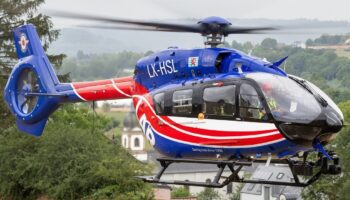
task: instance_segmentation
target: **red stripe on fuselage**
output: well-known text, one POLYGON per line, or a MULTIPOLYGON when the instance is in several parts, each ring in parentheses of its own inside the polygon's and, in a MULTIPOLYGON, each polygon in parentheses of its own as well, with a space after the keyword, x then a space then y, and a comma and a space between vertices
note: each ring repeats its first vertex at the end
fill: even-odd
POLYGON ((168 117, 166 116, 161 116, 162 119, 172 125, 177 125, 175 126, 183 130, 195 133, 197 133, 210 136, 233 136, 252 135, 256 135, 274 132, 278 131, 278 129, 261 130, 245 131, 228 131, 210 130, 186 126, 180 124, 175 122, 168 117))
POLYGON ((128 77, 123 77, 125 78, 115 79, 104 80, 98 81, 88 82, 76 83, 72 83, 76 93, 82 98, 87 101, 107 100, 114 99, 121 99, 130 98, 132 94, 132 92, 134 85, 134 81, 132 78, 128 77))
MULTIPOLYGON (((108 80, 102 80, 86 82, 76 82, 71 84, 73 84, 75 89, 78 89, 86 87, 99 86, 111 84, 111 79, 106 79, 108 80)), ((133 77, 129 76, 131 77, 125 77, 117 78, 113 79, 115 83, 129 82, 133 82, 133 77)))

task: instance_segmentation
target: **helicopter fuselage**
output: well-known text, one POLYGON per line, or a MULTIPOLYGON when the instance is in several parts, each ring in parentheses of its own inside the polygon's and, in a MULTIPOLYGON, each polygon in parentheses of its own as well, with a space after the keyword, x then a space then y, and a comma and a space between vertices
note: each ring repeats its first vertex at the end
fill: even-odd
POLYGON ((301 151, 311 150, 318 144, 327 144, 343 126, 343 115, 331 99, 313 84, 297 77, 286 74, 279 66, 286 58, 274 63, 250 56, 236 50, 223 48, 210 48, 186 50, 173 48, 153 54, 139 60, 135 68, 134 76, 87 82, 60 83, 42 47, 34 26, 29 24, 17 28, 14 32, 15 44, 19 62, 13 69, 4 91, 4 96, 9 108, 16 117, 16 124, 21 131, 37 136, 42 134, 49 115, 57 109, 61 103, 92 101, 129 98, 133 100, 137 118, 146 137, 157 150, 166 156, 186 158, 233 158, 252 157, 257 158, 271 154, 278 157, 292 156, 301 151))
POLYGON ((86 100, 112 99, 111 94, 124 95, 124 98, 132 98, 134 103, 135 111, 141 127, 146 137, 153 146, 161 153, 168 156, 186 158, 192 157, 215 158, 232 158, 251 157, 258 158, 270 155, 278 157, 292 156, 301 151, 312 150, 316 140, 326 144, 342 126, 342 113, 328 105, 322 105, 316 100, 319 94, 304 88, 275 65, 260 59, 250 57, 241 52, 234 50, 216 48, 212 49, 184 50, 172 49, 151 55, 140 60, 136 66, 134 76, 127 79, 112 79, 106 82, 95 82, 95 86, 106 89, 104 93, 97 90, 94 95, 91 91, 91 85, 81 93, 80 84, 86 83, 73 83, 76 93, 86 100), (273 85, 275 95, 281 110, 277 115, 269 105, 267 97, 261 86, 265 81, 273 85), (337 121, 331 125, 327 122, 326 109, 331 109, 337 121), (298 96, 292 95, 284 96, 297 91, 298 96), (265 77, 260 81, 254 76, 265 77), (300 119, 304 115, 306 119, 300 119))

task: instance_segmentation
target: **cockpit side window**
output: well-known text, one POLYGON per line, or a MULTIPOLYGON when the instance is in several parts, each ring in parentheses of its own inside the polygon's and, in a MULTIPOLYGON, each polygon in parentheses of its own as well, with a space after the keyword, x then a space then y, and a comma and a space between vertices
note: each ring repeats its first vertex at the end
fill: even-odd
POLYGON ((154 96, 154 103, 155 109, 157 114, 164 114, 164 93, 159 93, 155 95, 154 96))
POLYGON ((268 120, 268 116, 265 109, 263 107, 258 94, 254 87, 249 84, 245 83, 244 83, 240 85, 239 100, 239 105, 240 117, 244 119, 250 119, 266 121, 268 120))
POLYGON ((203 114, 204 112, 207 116, 226 117, 232 117, 236 114, 235 100, 236 86, 234 85, 225 85, 227 86, 205 88, 203 94, 203 98, 204 102, 203 107, 203 114))
POLYGON ((183 90, 175 91, 173 94, 173 100, 172 98, 173 103, 172 114, 177 115, 191 115, 192 113, 192 98, 193 90, 191 89, 185 89, 187 90, 183 90))

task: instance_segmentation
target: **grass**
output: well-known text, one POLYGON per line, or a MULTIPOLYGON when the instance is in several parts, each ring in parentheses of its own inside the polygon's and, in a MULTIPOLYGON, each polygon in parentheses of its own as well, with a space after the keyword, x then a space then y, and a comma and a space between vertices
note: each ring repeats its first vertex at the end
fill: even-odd
POLYGON ((336 52, 335 53, 340 57, 346 57, 350 59, 350 51, 347 51, 343 49, 338 49, 334 51, 336 52))

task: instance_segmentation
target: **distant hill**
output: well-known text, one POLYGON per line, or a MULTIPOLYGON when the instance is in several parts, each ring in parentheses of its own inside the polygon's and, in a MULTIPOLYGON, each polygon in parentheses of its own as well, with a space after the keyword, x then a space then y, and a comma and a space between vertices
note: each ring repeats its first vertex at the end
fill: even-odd
MULTIPOLYGON (((88 28, 67 28, 61 30, 61 35, 59 39, 53 43, 49 49, 50 53, 64 53, 70 56, 75 55, 80 49, 86 53, 108 53, 119 52, 124 50, 138 52, 144 52, 150 50, 155 51, 164 49, 170 46, 177 46, 181 48, 203 47, 203 40, 201 36, 197 34, 187 33, 168 33, 137 31, 86 29, 88 28)), ((326 21, 299 19, 293 20, 248 19, 231 19, 232 24, 239 26, 269 26, 284 27, 283 30, 272 34, 235 35, 232 35, 226 39, 228 42, 235 40, 241 42, 250 41, 257 44, 267 37, 274 38, 283 43, 290 44, 296 41, 304 42, 309 38, 314 39, 324 34, 343 34, 350 33, 350 24, 346 21, 326 21)), ((185 22, 192 23, 199 20, 193 19, 187 19, 185 20, 171 20, 174 22, 185 22)))

